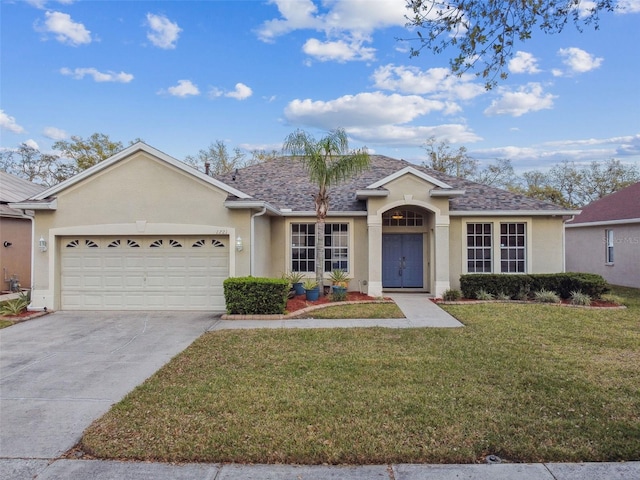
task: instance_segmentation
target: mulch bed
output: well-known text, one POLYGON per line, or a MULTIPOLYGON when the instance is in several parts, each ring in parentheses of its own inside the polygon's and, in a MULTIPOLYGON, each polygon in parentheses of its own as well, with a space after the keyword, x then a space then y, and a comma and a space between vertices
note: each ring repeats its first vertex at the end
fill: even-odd
MULTIPOLYGON (((286 310, 290 313, 298 311, 311 306, 327 304, 338 304, 341 302, 331 302, 329 294, 321 297, 316 301, 307 301, 305 295, 303 294, 288 300, 286 310)), ((371 301, 376 300, 376 298, 357 292, 347 292, 346 301, 371 301)))

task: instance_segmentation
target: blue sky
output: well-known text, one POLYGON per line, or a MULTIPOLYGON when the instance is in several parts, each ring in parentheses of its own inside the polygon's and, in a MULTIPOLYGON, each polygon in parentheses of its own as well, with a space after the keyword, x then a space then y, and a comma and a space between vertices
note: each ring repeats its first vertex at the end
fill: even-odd
POLYGON ((619 0, 616 12, 602 14, 600 31, 588 27, 580 34, 570 25, 559 35, 534 34, 534 39, 516 46, 517 54, 509 65, 509 78, 490 91, 485 91, 482 80, 468 73, 461 78, 447 76, 448 57, 427 52, 410 59, 408 43, 396 39, 411 36, 404 26, 405 0, 134 1, 0 0, 1 31, 0 88, 0 148, 8 150, 26 141, 46 152, 56 140, 100 132, 125 143, 138 138, 180 160, 221 139, 231 148, 279 150, 285 136, 299 127, 319 136, 331 128, 345 127, 352 147, 366 146, 369 151, 419 163, 427 159, 423 146, 430 136, 464 147, 482 163, 509 157, 517 171, 541 169, 564 160, 586 163, 614 158, 640 167, 640 54, 640 0, 619 0))

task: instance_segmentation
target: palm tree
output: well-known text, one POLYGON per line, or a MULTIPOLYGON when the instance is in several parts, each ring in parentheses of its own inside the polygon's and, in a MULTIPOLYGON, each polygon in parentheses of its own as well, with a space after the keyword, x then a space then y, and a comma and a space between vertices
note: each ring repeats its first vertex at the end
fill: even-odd
POLYGON ((316 280, 320 287, 321 294, 323 294, 324 252, 324 239, 325 221, 329 208, 329 198, 328 188, 350 178, 368 168, 370 161, 366 148, 355 150, 349 150, 347 134, 341 127, 330 132, 325 136, 317 141, 311 134, 301 130, 297 130, 286 137, 283 146, 283 151, 299 159, 306 168, 310 181, 319 187, 314 196, 316 215, 316 280))

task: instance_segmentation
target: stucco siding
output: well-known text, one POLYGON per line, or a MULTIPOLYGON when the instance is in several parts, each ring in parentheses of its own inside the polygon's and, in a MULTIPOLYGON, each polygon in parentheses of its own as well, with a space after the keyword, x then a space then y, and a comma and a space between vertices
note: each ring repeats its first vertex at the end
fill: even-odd
POLYGON ((602 275, 610 284, 640 288, 640 223, 626 224, 577 227, 566 228, 566 267, 568 271, 586 272, 602 275), (606 228, 613 230, 614 262, 609 265, 606 261, 606 253, 605 232, 606 228))
POLYGON ((561 218, 533 217, 531 221, 531 262, 529 273, 557 273, 563 271, 564 254, 563 249, 563 235, 564 225, 561 218))

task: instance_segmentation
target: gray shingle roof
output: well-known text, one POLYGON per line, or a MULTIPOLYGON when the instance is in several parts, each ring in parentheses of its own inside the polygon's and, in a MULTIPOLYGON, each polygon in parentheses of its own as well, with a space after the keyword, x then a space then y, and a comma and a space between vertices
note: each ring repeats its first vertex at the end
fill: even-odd
MULTIPOLYGON (((356 199, 356 191, 365 189, 366 187, 407 167, 412 167, 457 189, 465 190, 465 195, 450 199, 450 209, 454 211, 516 211, 521 210, 564 211, 565 209, 556 205, 462 179, 449 176, 437 171, 408 162, 380 155, 371 155, 371 167, 357 176, 329 190, 330 200, 330 212, 343 211, 366 211, 366 201, 356 199)), ((313 196, 317 188, 308 181, 307 175, 301 163, 290 157, 281 157, 267 162, 239 169, 237 174, 231 173, 215 177, 219 180, 249 195, 256 200, 265 201, 280 209, 290 208, 294 211, 314 211, 313 196)))
POLYGON ((45 190, 47 188, 40 185, 35 184, 29 181, 3 171, 0 171, 0 203, 5 203, 18 202, 24 200, 45 190))

